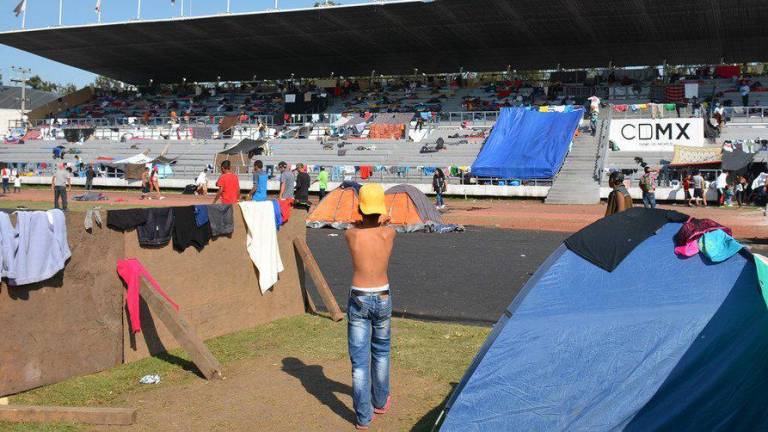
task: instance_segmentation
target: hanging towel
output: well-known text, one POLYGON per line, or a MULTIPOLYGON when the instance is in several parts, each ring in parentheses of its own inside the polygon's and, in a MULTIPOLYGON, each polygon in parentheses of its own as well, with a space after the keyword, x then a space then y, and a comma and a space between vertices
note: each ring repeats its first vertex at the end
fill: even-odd
POLYGON ((232 205, 223 204, 208 205, 208 214, 211 232, 211 236, 215 237, 223 235, 228 235, 232 233, 234 229, 232 205))
POLYGON ((539 112, 543 112, 544 113, 549 112, 549 106, 544 105, 539 107, 539 112))
POLYGON ((209 223, 208 209, 208 205, 195 205, 194 208, 195 220, 197 227, 201 227, 209 223))
POLYGON ((0 212, 0 247, 2 247, 2 251, 0 254, 2 261, 0 268, 0 277, 5 277, 12 279, 16 277, 15 266, 15 258, 18 246, 18 233, 11 223, 9 214, 4 212, 0 212))
POLYGON ((768 307, 768 259, 764 256, 757 254, 753 254, 755 262, 759 283, 764 301, 768 307))
POLYGON ((277 239, 277 232, 275 224, 274 205, 268 202, 255 202, 251 201, 239 203, 248 231, 246 246, 248 253, 259 273, 259 283, 262 294, 270 289, 278 280, 278 274, 284 270, 277 239))
POLYGON ((61 210, 56 209, 45 212, 40 211, 32 212, 18 212, 17 217, 18 246, 14 262, 15 268, 15 277, 9 277, 9 285, 18 286, 44 281, 52 277, 64 268, 66 260, 72 256, 67 241, 66 218, 61 210))
POLYGON ((273 206, 274 210, 275 222, 276 228, 279 232, 279 230, 283 223, 282 219, 282 215, 281 208, 277 200, 270 200, 273 206))
POLYGON ((722 230, 716 230, 704 234, 699 240, 699 248, 703 254, 709 258, 713 262, 717 263, 725 261, 737 253, 742 249, 742 245, 732 237, 722 230))
POLYGON ((173 302, 169 296, 164 292, 156 281, 137 259, 124 259, 117 262, 117 272, 126 284, 127 290, 125 297, 132 332, 137 333, 141 331, 139 297, 141 277, 145 278, 157 292, 169 302, 172 307, 178 311, 179 306, 173 302))

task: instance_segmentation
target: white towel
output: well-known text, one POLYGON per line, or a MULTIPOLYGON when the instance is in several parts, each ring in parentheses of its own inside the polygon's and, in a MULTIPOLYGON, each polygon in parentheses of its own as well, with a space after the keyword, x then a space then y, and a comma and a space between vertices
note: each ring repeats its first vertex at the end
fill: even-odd
POLYGON ((278 281, 278 274, 284 270, 280 254, 275 223, 275 210, 271 201, 256 202, 250 201, 239 202, 247 228, 247 238, 246 247, 249 255, 259 273, 259 284, 263 294, 278 281))

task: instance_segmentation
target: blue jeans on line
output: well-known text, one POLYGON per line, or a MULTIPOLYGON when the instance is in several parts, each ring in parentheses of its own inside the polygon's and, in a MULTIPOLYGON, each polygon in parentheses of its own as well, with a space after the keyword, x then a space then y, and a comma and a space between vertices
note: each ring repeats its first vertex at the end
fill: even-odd
POLYGON ((443 206, 444 204, 444 200, 442 192, 438 193, 436 193, 436 205, 439 206, 443 206))
POLYGON ((648 208, 655 209, 656 207, 656 201, 655 192, 643 192, 642 196, 644 208, 648 208))
POLYGON ((356 419, 358 425, 368 425, 372 420, 374 407, 383 408, 386 403, 390 388, 389 381, 390 365, 390 332, 392 308, 391 295, 384 299, 380 296, 350 296, 347 309, 348 321, 348 348, 352 365, 353 403, 356 419))

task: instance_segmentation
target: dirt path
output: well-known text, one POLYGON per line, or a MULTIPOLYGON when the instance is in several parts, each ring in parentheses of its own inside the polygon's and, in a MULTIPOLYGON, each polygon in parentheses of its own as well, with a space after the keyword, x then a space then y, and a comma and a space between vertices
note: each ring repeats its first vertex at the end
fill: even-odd
MULTIPOLYGON (((304 358, 287 356, 250 359, 237 362, 225 369, 226 380, 208 382, 201 379, 175 386, 129 395, 117 405, 138 408, 138 421, 136 425, 118 429, 124 431, 247 431, 302 430, 327 431, 354 430, 354 414, 352 409, 350 368, 348 360, 325 361, 320 365, 304 358)), ((424 416, 439 404, 451 389, 445 384, 440 384, 394 366, 392 379, 393 407, 387 415, 375 418, 371 431, 430 430, 432 416, 424 416)), ((108 428, 94 428, 95 431, 116 430, 108 428)))

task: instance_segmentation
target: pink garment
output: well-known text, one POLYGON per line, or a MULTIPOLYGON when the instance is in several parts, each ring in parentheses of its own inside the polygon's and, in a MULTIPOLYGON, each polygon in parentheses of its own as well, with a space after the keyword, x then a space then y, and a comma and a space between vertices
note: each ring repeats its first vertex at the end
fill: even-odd
POLYGON ((698 240, 690 240, 686 245, 682 246, 676 246, 674 249, 675 254, 687 257, 691 257, 697 255, 700 251, 698 244, 698 240))
POLYGON ((179 306, 173 302, 167 294, 163 291, 155 280, 137 259, 124 259, 117 262, 117 271, 119 275, 127 285, 126 301, 132 333, 137 333, 141 331, 140 315, 139 310, 139 289, 142 276, 146 279, 161 296, 163 296, 178 312, 179 306))

